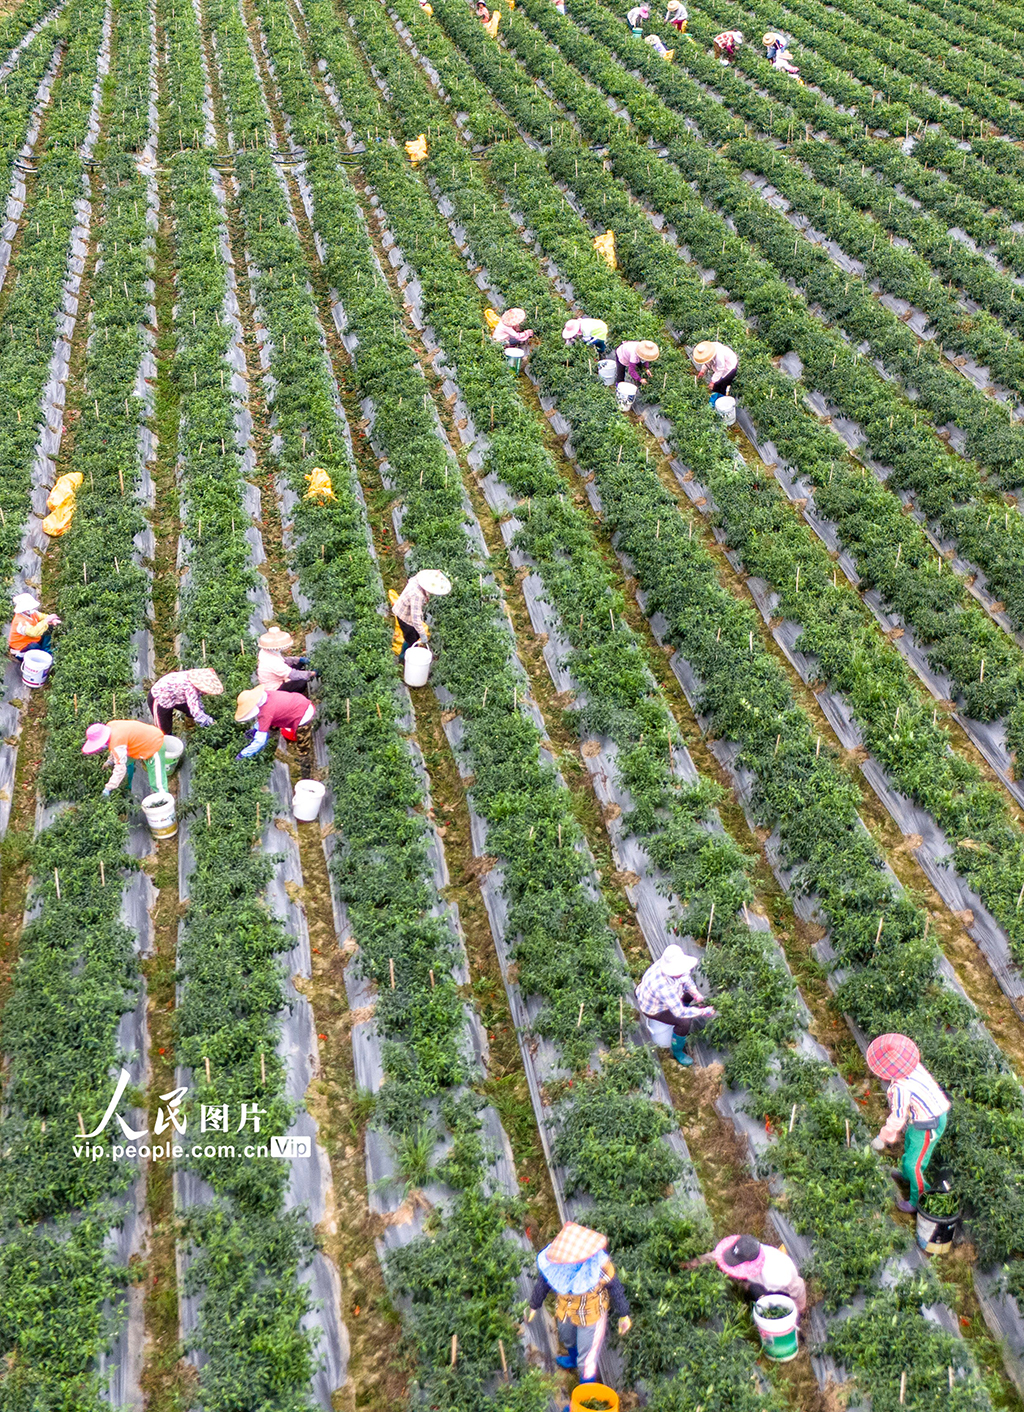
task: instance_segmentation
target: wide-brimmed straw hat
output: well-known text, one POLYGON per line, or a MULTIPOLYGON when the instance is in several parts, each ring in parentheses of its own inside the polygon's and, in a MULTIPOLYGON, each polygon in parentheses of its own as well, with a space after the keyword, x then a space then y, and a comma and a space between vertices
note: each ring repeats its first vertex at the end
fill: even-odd
POLYGON ((451 582, 444 573, 438 570, 422 570, 415 575, 415 580, 418 586, 422 587, 429 594, 435 596, 446 596, 451 593, 452 586, 451 582))
POLYGON ((267 695, 266 688, 257 687, 241 691, 237 698, 237 705, 234 718, 236 722, 242 722, 256 712, 263 703, 267 695))
POLYGON ((658 359, 660 355, 660 348, 655 342, 648 340, 642 340, 637 343, 637 355, 639 359, 645 362, 652 362, 658 359))
POLYGON ((553 1264, 579 1264, 607 1247, 607 1236, 574 1222, 567 1222, 559 1233, 546 1249, 545 1254, 553 1264))
POLYGON ((762 38, 762 45, 767 46, 780 43, 783 40, 781 36, 773 32, 766 32, 762 38))
POLYGON ((665 949, 661 957, 662 968, 666 975, 676 978, 689 974, 698 964, 697 958, 687 955, 680 946, 671 943, 665 949))
POLYGON ((920 1062, 920 1052, 915 1042, 907 1036, 897 1033, 889 1033, 876 1037, 869 1045, 865 1054, 867 1066, 874 1075, 885 1080, 897 1080, 909 1076, 920 1062))
POLYGON ((269 651, 281 651, 293 645, 294 637, 276 625, 274 625, 258 639, 258 645, 269 651))
POLYGON ((39 609, 39 601, 30 593, 25 592, 15 595, 12 601, 13 607, 15 613, 22 613, 33 612, 39 609))
POLYGON ((98 753, 106 748, 109 743, 111 733, 109 726, 103 723, 95 723, 88 726, 81 753, 88 755, 98 753))
POLYGON ((702 341, 695 346, 692 353, 693 362, 698 365, 703 365, 709 363, 715 355, 716 348, 714 343, 710 341, 702 341))
POLYGON ((223 693, 224 688, 216 672, 210 668, 187 669, 186 675, 190 683, 200 692, 209 695, 219 695, 223 693))

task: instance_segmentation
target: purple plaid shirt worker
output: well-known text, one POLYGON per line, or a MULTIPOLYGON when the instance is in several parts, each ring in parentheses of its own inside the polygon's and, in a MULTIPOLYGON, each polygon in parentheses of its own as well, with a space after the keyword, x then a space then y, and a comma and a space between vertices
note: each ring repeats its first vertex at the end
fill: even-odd
POLYGON ((692 982, 691 974, 698 964, 697 959, 686 954, 677 944, 668 945, 660 958, 648 968, 636 989, 637 1006, 648 1019, 671 1027, 673 1034, 671 1045, 674 1057, 685 1068, 693 1062, 685 1048, 686 1038, 704 1027, 717 1013, 713 1007, 706 1004, 703 996, 692 982))

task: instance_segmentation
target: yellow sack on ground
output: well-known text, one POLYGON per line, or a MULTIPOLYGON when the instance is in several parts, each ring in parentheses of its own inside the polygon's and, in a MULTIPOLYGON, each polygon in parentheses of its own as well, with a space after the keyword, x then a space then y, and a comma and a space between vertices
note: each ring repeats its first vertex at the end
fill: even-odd
POLYGON ((73 472, 61 476, 55 483, 48 497, 47 504, 48 509, 55 510, 70 502, 73 506, 78 488, 82 485, 83 477, 81 472, 73 472))
POLYGON ((594 238, 593 247, 602 257, 612 270, 617 270, 618 268, 615 246, 615 238, 613 230, 607 230, 604 234, 594 238))
POLYGON ((490 19, 484 26, 485 31, 492 39, 496 38, 501 18, 501 10, 495 10, 490 19))
POLYGON ((664 56, 666 62, 671 63, 674 57, 675 49, 667 50, 664 56))
POLYGON ((328 472, 322 468, 315 468, 305 478, 309 487, 304 498, 308 500, 315 500, 322 504, 325 500, 336 500, 328 472))
POLYGON ((72 522, 75 506, 75 501, 71 500, 47 516, 42 523, 42 529, 45 534, 51 537, 57 537, 66 532, 72 522))
POLYGON ((405 143, 405 149, 412 165, 415 166, 426 160, 428 153, 426 135, 421 133, 418 137, 405 143))

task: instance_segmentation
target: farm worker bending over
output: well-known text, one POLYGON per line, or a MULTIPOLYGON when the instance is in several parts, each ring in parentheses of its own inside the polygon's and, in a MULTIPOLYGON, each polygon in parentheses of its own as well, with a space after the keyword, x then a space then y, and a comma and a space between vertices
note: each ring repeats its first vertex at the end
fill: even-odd
POLYGON ((521 330, 521 325, 527 316, 522 308, 513 308, 502 314, 492 331, 491 338, 504 347, 510 343, 519 344, 527 342, 534 334, 533 330, 521 330))
POLYGON ((626 17, 629 24, 633 29, 640 29, 643 21, 649 19, 650 11, 648 5, 643 4, 632 7, 627 13, 626 17))
POLYGON ((906 1214, 915 1212, 925 1191, 930 1189, 925 1181, 924 1173, 945 1130, 951 1104, 941 1087, 921 1063, 919 1049, 911 1039, 901 1034, 890 1033, 876 1037, 869 1045, 865 1055, 868 1068, 878 1077, 889 1081, 887 1095, 891 1113, 871 1146, 878 1151, 895 1142, 900 1132, 906 1127, 902 1165, 892 1170, 892 1176, 909 1183, 910 1200, 897 1199, 897 1208, 906 1214))
POLYGON ((695 346, 692 353, 692 358, 699 370, 696 376, 698 381, 707 379, 708 388, 712 395, 724 393, 735 380, 738 367, 738 355, 727 345, 714 341, 702 341, 695 346))
POLYGON ((275 624, 258 639, 259 651, 256 673, 258 685, 268 689, 302 693, 308 695, 309 682, 316 678, 316 672, 308 669, 308 659, 304 657, 285 657, 281 655, 283 650, 293 645, 293 637, 275 624))
POLYGON ((585 344, 594 347, 600 357, 604 357, 608 332, 607 324, 602 320, 584 317, 568 320, 563 327, 562 337, 568 347, 578 338, 585 344))
POLYGON ((766 49, 766 57, 772 64, 774 68, 794 76, 799 73, 798 68, 791 62, 785 37, 775 32, 766 32, 761 41, 766 49))
POLYGON ((316 713, 316 707, 301 695, 258 687, 238 693, 235 722, 256 721, 252 742, 236 755, 236 760, 255 756, 263 749, 272 730, 279 729, 284 739, 298 741, 298 731, 303 728, 303 740, 298 743, 304 754, 310 754, 312 741, 311 725, 316 713))
POLYGON ((671 1046, 673 1055, 681 1066, 688 1067, 694 1062, 686 1051, 686 1037, 702 1029, 717 1013, 714 1008, 705 1004, 704 998, 693 984, 691 976, 698 963, 696 958, 687 955, 678 945, 670 944, 656 961, 648 968, 636 989, 637 1005, 648 1019, 673 1028, 671 1046))
POLYGON ((623 1336, 631 1326, 628 1302, 613 1265, 606 1255, 607 1236, 573 1222, 567 1222, 553 1241, 537 1254, 538 1277, 530 1298, 527 1322, 531 1321, 550 1291, 557 1295, 555 1314, 559 1335, 567 1351, 556 1359, 559 1366, 568 1369, 577 1368, 581 1382, 596 1382, 598 1357, 606 1335, 609 1309, 618 1316, 618 1333, 623 1336))
POLYGON ((490 13, 486 5, 483 0, 477 0, 476 9, 476 16, 482 23, 486 24, 490 19, 490 13))
POLYGON ((683 1268, 694 1268, 700 1264, 714 1261, 722 1273, 742 1284, 755 1300, 767 1294, 784 1294, 794 1301, 799 1315, 804 1312, 806 1305, 806 1286, 795 1264, 782 1249, 759 1242, 755 1236, 747 1234, 733 1234, 720 1241, 712 1251, 686 1263, 683 1268))
POLYGON ((660 350, 657 344, 648 340, 623 342, 615 350, 618 382, 630 381, 638 385, 645 384, 650 370, 650 364, 657 360, 660 355, 660 350))
POLYGON ((715 58, 719 59, 726 63, 734 57, 737 48, 743 44, 744 36, 742 32, 738 31, 725 31, 716 36, 713 41, 713 49, 715 58))
POLYGON ((132 786, 136 762, 144 761, 152 791, 163 793, 167 791, 168 767, 164 753, 165 733, 156 726, 135 720, 113 720, 106 724, 96 723, 88 726, 82 752, 86 755, 97 754, 107 749, 114 768, 102 793, 107 797, 127 778, 128 788, 132 786))
POLYGON ((399 662, 403 662, 407 649, 418 641, 426 646, 426 630, 424 620, 424 612, 430 596, 447 596, 451 591, 451 581, 439 570, 421 570, 409 580, 393 606, 393 610, 404 639, 404 645, 399 656, 399 662))
POLYGON ((684 33, 687 27, 688 17, 688 12, 681 0, 668 0, 667 9, 664 22, 670 24, 680 33, 684 33))
POLYGON ((60 624, 60 618, 55 615, 47 615, 39 612, 39 601, 31 594, 26 592, 14 596, 12 603, 14 613, 9 633, 9 650, 13 657, 20 658, 24 652, 33 649, 52 652, 52 637, 51 628, 60 624))
POLYGON ((212 669, 200 668, 167 674, 155 682, 148 695, 148 705, 158 727, 166 734, 171 734, 173 729, 173 712, 178 710, 201 726, 208 726, 214 723, 213 719, 203 708, 200 694, 221 695, 224 688, 217 675, 212 669))
POLYGON ((674 55, 675 50, 667 48, 659 36, 652 34, 645 37, 645 42, 661 57, 670 63, 674 55))

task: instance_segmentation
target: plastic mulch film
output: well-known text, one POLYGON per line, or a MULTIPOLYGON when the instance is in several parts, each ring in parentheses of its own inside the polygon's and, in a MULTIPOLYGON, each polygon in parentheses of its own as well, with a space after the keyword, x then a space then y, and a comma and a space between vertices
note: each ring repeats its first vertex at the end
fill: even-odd
POLYGON ((1015 1299, 1005 1291, 1002 1267, 980 1268, 976 1265, 973 1269, 974 1290, 985 1322, 992 1336, 996 1340, 1006 1370, 1019 1392, 1024 1396, 1024 1317, 1015 1299))
MULTIPOLYGON (((64 51, 64 41, 58 41, 51 61, 39 85, 24 143, 14 162, 10 194, 7 199, 4 222, 0 230, 0 289, 2 289, 9 265, 12 248, 26 199, 25 164, 32 159, 39 138, 44 113, 49 103, 51 92, 64 51)), ((0 83, 8 76, 10 70, 6 64, 0 71, 0 83)), ((27 36, 21 43, 25 43, 33 36, 27 36)), ((42 27, 41 21, 36 30, 42 27)), ((68 0, 64 0, 63 9, 68 0)))
MULTIPOLYGON (((1000 987, 1016 1007, 1024 1005, 1024 976, 1012 958, 1008 936, 977 894, 947 861, 955 852, 933 818, 900 793, 877 762, 869 756, 859 767, 876 795, 906 838, 912 840, 913 855, 947 906, 954 912, 985 956, 1000 987)), ((1003 723, 978 722, 957 712, 954 718, 996 771, 1015 799, 1024 803, 1024 787, 1012 779, 1003 723)), ((790 500, 802 505, 805 520, 831 551, 838 551, 839 543, 834 526, 815 511, 813 488, 777 459, 772 470, 790 500)), ((908 626, 891 641, 936 700, 947 700, 951 689, 949 678, 936 672, 908 626)), ((861 732, 844 698, 828 689, 815 692, 817 701, 842 744, 849 750, 862 745, 861 732)), ((787 620, 770 630, 785 655, 806 685, 816 681, 816 658, 799 652, 800 625, 787 620)), ((773 623, 778 598, 761 579, 747 576, 745 583, 766 624, 773 623)), ((672 466, 687 496, 707 515, 714 512, 713 498, 674 461, 672 466)), ((899 618, 884 611, 877 590, 862 595, 885 633, 902 626, 899 618)), ((846 553, 838 561, 852 583, 857 584, 855 564, 846 553)), ((729 550, 726 555, 739 574, 744 575, 742 561, 729 550)), ((758 454, 770 454, 775 449, 767 442, 758 454)), ((716 538, 724 544, 724 532, 715 529, 716 538)))

